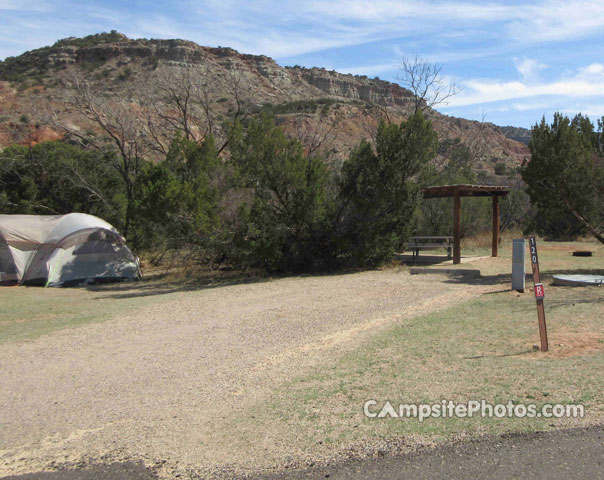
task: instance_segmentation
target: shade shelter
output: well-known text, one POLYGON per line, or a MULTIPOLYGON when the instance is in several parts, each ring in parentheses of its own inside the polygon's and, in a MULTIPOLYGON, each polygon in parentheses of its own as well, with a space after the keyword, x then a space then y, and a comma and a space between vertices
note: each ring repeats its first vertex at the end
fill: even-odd
POLYGON ((124 239, 112 225, 95 216, 79 213, 62 215, 39 216, 33 215, 0 215, 0 284, 33 284, 54 286, 135 279, 140 275, 138 258, 128 248, 124 239))
POLYGON ((492 197, 492 256, 497 258, 498 252, 499 235, 500 223, 499 198, 509 194, 509 187, 503 186, 476 185, 464 184, 454 185, 436 186, 428 187, 423 190, 424 198, 428 199, 435 198, 446 198, 451 197, 454 199, 453 206, 454 226, 453 230, 453 264, 459 264, 461 260, 460 237, 461 197, 492 197))

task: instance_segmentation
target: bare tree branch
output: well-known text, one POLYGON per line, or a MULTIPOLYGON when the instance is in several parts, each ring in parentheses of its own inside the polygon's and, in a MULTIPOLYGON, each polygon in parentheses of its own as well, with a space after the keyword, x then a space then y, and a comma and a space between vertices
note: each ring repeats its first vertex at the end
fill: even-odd
POLYGON ((449 98, 460 93, 461 89, 453 81, 448 82, 441 76, 442 65, 437 63, 430 62, 416 55, 415 57, 403 57, 399 68, 399 72, 397 77, 400 84, 413 92, 414 96, 414 112, 426 110, 440 104, 445 104, 449 98))
POLYGON ((293 120, 293 127, 295 136, 305 148, 307 155, 311 156, 316 153, 321 152, 326 152, 333 144, 337 137, 337 132, 338 122, 337 118, 331 118, 327 115, 311 115, 304 114, 296 116, 293 120))
POLYGON ((72 96, 68 103, 87 119, 93 122, 103 135, 98 136, 91 134, 60 120, 55 111, 54 118, 54 124, 86 146, 105 153, 107 149, 107 142, 114 147, 116 153, 113 157, 113 166, 123 180, 127 196, 126 215, 123 231, 126 237, 132 218, 134 198, 134 189, 136 178, 141 170, 144 158, 151 149, 150 143, 145 126, 146 122, 141 107, 134 102, 125 100, 112 102, 104 98, 98 85, 94 85, 79 75, 75 75, 72 80, 72 96))
POLYGON ((155 150, 161 153, 166 153, 168 144, 176 132, 180 132, 186 139, 201 143, 209 136, 213 136, 217 140, 219 153, 225 149, 229 142, 233 126, 248 113, 245 107, 250 96, 240 71, 227 70, 224 85, 227 96, 222 99, 216 98, 218 92, 212 88, 213 82, 210 76, 214 74, 206 66, 178 70, 167 67, 159 70, 149 79, 140 101, 146 114, 147 128, 155 150), (224 99, 224 108, 229 107, 232 119, 229 123, 221 126, 218 122, 219 114, 217 106, 224 99))

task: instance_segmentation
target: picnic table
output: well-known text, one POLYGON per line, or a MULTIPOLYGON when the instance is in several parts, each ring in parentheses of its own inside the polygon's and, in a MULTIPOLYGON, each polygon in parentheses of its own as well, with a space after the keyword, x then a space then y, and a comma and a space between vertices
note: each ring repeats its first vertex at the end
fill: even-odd
POLYGON ((452 255, 453 236, 415 236, 410 238, 407 248, 408 250, 412 250, 414 259, 419 256, 420 250, 434 250, 442 248, 447 249, 447 258, 450 259, 452 255))

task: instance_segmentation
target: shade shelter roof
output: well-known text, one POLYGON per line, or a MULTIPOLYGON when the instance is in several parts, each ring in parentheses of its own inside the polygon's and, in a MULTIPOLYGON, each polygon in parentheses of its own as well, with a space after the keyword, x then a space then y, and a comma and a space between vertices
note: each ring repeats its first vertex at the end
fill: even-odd
POLYGON ((424 188, 423 192, 426 199, 435 198, 453 197, 458 190, 460 197, 483 197, 504 196, 509 193, 509 187, 505 186, 478 185, 466 184, 457 184, 455 185, 433 186, 424 188))
POLYGON ((498 250, 500 221, 499 220, 499 197, 503 197, 509 193, 509 187, 505 186, 477 185, 465 184, 435 186, 424 188, 423 192, 426 199, 451 197, 454 199, 453 206, 453 264, 459 264, 461 260, 460 231, 461 205, 461 197, 492 197, 492 216, 493 220, 492 241, 492 256, 497 258, 498 250))

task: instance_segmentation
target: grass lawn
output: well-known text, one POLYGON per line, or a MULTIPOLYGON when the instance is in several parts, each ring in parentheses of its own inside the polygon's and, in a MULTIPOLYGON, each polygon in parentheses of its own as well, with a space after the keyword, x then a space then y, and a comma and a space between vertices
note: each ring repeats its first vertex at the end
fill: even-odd
MULTIPOLYGON (((495 434, 604 423, 604 289, 596 287, 553 287, 550 275, 557 273, 604 273, 604 247, 589 241, 568 243, 538 242, 542 279, 545 285, 545 305, 550 341, 550 353, 533 351, 533 345, 539 343, 536 308, 529 274, 526 293, 511 292, 511 241, 504 239, 498 259, 485 258, 458 268, 481 269, 481 278, 435 275, 434 289, 442 282, 467 282, 467 289, 489 284, 489 291, 464 303, 432 313, 402 320, 399 324, 371 335, 331 363, 325 362, 320 368, 293 376, 288 382, 274 381, 269 400, 236 411, 224 418, 224 434, 245 448, 260 442, 259 435, 267 442, 277 442, 300 454, 387 439, 415 439, 409 442, 437 442, 465 435, 495 434), (491 403, 582 403, 586 409, 586 419, 548 419, 430 418, 421 423, 415 419, 365 418, 362 405, 371 398, 381 405, 388 400, 393 404, 436 403, 446 400, 461 402, 483 399, 491 403), (593 250, 594 257, 572 257, 572 250, 593 250)), ((76 289, 54 289, 13 287, 0 289, 0 343, 36 338, 54 331, 109 319, 121 313, 156 302, 177 298, 180 293, 258 279, 224 278, 170 278, 158 276, 141 282, 76 289)), ((487 238, 485 244, 468 242, 461 250, 464 255, 489 255, 487 238)))
MULTIPOLYGON (((604 248, 592 242, 555 243, 539 241, 538 245, 542 276, 546 289, 545 305, 551 352, 543 353, 532 349, 539 341, 536 309, 531 280, 527 278, 527 291, 522 294, 510 290, 511 246, 502 248, 501 257, 458 266, 462 268, 480 268, 483 276, 475 280, 452 278, 448 281, 467 281, 470 289, 474 282, 491 282, 493 291, 460 305, 438 312, 410 319, 376 336, 338 361, 280 386, 268 408, 260 406, 249 413, 256 424, 280 422, 285 439, 289 438, 303 450, 316 448, 320 445, 345 445, 386 438, 412 437, 440 441, 459 435, 475 435, 542 430, 554 427, 604 423, 604 287, 556 287, 551 285, 551 274, 561 272, 604 273, 604 248), (586 419, 550 419, 430 418, 421 423, 415 419, 385 418, 366 418, 363 414, 363 403, 374 398, 380 407, 387 399, 396 407, 402 403, 439 403, 444 399, 459 402, 483 399, 491 403, 580 403, 585 405, 586 419), (593 249, 595 257, 572 257, 571 250, 593 249)), ((463 253, 485 254, 484 249, 479 246, 463 253)))
POLYGON ((0 289, 0 300, 2 307, 0 311, 0 343, 33 339, 54 331, 109 319, 121 312, 125 311, 152 299, 149 297, 133 297, 117 301, 113 298, 103 293, 82 288, 68 288, 64 289, 36 287, 6 287, 0 289))
POLYGON ((85 287, 67 288, 21 287, 0 287, 0 344, 37 338, 56 331, 111 319, 116 316, 152 303, 169 300, 181 293, 251 281, 259 281, 264 279, 237 273, 210 272, 198 269, 191 271, 175 269, 167 272, 151 270, 141 281, 110 284, 102 284, 85 287))

